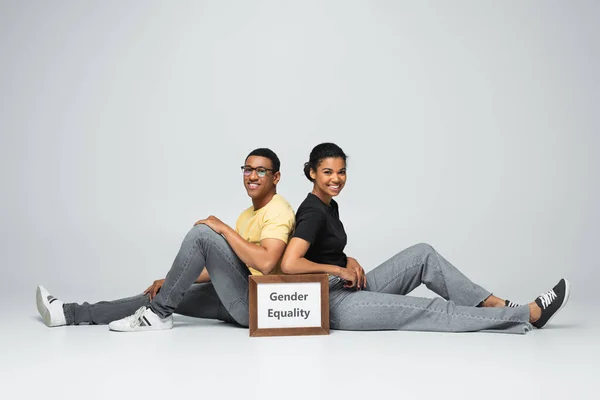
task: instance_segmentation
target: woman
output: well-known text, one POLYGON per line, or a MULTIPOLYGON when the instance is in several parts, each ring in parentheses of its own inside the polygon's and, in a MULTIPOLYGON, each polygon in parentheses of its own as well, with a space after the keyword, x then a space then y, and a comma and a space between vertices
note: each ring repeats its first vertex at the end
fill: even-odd
POLYGON ((541 328, 566 304, 569 296, 569 282, 563 279, 551 290, 526 305, 518 305, 494 295, 472 282, 428 244, 418 244, 402 251, 367 273, 357 261, 344 253, 347 237, 339 217, 337 202, 333 199, 344 187, 346 180, 346 156, 342 149, 333 143, 321 143, 314 148, 304 169, 305 175, 313 184, 313 189, 297 210, 295 230, 283 256, 282 271, 289 274, 316 273, 329 273, 331 328, 345 330, 400 330, 462 332, 489 330, 511 333, 525 333, 534 327, 541 328), (422 283, 442 298, 431 299, 405 296, 422 283))

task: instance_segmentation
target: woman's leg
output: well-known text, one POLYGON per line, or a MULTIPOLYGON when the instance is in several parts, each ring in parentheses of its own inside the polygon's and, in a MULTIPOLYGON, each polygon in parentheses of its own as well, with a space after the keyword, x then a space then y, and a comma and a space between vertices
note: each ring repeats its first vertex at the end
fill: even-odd
POLYGON ((476 306, 490 297, 491 293, 470 280, 442 256, 431 246, 427 244, 417 244, 402 251, 367 273, 367 285, 366 290, 372 292, 406 295, 423 283, 431 290, 446 300, 450 300, 460 306, 476 306))
POLYGON ((419 331, 452 332, 469 332, 487 330, 506 333, 514 333, 523 334, 532 329, 529 310, 528 306, 496 308, 482 308, 457 305, 454 301, 446 301, 439 298, 431 299, 414 297, 388 293, 381 293, 369 291, 357 291, 353 289, 344 289, 341 281, 330 286, 330 317, 332 329, 347 330, 396 330, 419 331))

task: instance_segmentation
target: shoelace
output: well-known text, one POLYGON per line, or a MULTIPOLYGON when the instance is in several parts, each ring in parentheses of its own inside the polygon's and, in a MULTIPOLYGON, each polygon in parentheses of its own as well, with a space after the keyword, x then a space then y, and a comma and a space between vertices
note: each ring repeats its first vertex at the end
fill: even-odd
POLYGON ((553 300, 557 298, 557 296, 554 291, 555 290, 551 290, 546 293, 540 295, 539 297, 541 301, 542 305, 544 309, 548 307, 553 300))
POLYGON ((130 323, 131 328, 134 328, 140 325, 141 323, 142 318, 146 309, 145 305, 144 307, 140 307, 134 314, 130 323))

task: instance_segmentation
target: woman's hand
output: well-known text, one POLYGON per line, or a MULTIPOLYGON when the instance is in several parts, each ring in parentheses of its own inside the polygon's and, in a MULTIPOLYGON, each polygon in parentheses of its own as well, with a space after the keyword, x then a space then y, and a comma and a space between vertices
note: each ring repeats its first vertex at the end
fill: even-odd
POLYGON ((165 279, 161 279, 159 280, 155 280, 152 285, 151 285, 144 291, 144 295, 148 293, 150 294, 150 300, 152 300, 156 295, 164 283, 165 279))
POLYGON ((357 277, 356 282, 356 286, 358 290, 366 288, 367 282, 365 271, 355 258, 348 257, 347 260, 346 269, 353 271, 357 277))
POLYGON ((357 283, 358 279, 358 275, 354 269, 344 268, 340 267, 340 270, 339 277, 345 281, 345 282, 343 286, 345 288, 350 288, 354 287, 357 283))

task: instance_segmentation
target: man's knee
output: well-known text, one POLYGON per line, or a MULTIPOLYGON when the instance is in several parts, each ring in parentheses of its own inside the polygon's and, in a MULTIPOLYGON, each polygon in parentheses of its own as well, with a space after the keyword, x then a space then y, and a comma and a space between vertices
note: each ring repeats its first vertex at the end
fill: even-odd
POLYGON ((430 244, 424 243, 420 243, 415 245, 410 249, 420 254, 431 254, 435 252, 434 248, 430 244))
POLYGON ((191 228, 186 237, 186 239, 190 240, 203 239, 216 238, 220 236, 220 235, 216 233, 213 229, 208 226, 204 224, 198 224, 191 228))

